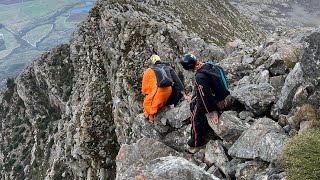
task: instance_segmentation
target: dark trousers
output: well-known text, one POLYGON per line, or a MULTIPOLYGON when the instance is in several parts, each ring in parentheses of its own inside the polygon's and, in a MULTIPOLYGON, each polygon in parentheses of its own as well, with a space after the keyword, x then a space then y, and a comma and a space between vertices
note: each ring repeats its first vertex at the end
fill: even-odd
POLYGON ((172 105, 176 106, 182 97, 183 95, 182 96, 181 92, 177 92, 177 91, 173 89, 173 90, 167 101, 166 105, 168 105, 166 106, 170 105, 174 104, 172 105))
POLYGON ((206 113, 205 110, 200 110, 195 107, 196 108, 191 108, 192 112, 191 123, 192 124, 191 131, 191 137, 189 141, 188 140, 188 145, 192 147, 196 147, 201 146, 205 144, 205 137, 207 133, 207 132, 211 130, 211 128, 208 123, 205 114, 206 113))

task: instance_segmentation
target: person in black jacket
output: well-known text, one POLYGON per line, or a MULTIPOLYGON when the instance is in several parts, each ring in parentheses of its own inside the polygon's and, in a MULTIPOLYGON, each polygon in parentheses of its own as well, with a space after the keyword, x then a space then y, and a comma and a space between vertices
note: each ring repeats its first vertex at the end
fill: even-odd
POLYGON ((190 104, 190 108, 192 112, 191 123, 192 121, 191 137, 187 143, 190 147, 198 147, 206 144, 204 137, 210 128, 206 117, 206 113, 213 113, 213 117, 210 121, 215 125, 218 121, 218 111, 221 110, 219 106, 219 101, 222 101, 230 94, 229 91, 221 91, 222 85, 220 81, 219 77, 212 72, 212 66, 198 61, 194 55, 190 54, 185 54, 180 63, 184 69, 195 72, 194 85, 194 94, 192 98, 193 99, 190 104))

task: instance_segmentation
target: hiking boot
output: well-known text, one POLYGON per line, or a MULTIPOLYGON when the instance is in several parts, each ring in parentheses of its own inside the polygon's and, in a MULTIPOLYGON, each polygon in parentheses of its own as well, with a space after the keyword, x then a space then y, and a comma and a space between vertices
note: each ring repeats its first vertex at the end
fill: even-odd
POLYGON ((192 138, 188 140, 187 143, 189 147, 200 147, 206 144, 206 142, 204 141, 202 141, 198 140, 195 145, 193 138, 192 140, 192 138))

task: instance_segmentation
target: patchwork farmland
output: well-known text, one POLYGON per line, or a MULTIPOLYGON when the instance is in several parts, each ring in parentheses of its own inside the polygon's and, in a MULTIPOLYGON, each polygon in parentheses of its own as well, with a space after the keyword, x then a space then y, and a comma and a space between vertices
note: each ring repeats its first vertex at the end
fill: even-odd
POLYGON ((3 38, 0 53, 0 90, 4 88, 5 83, 8 78, 14 77, 18 74, 39 55, 51 48, 59 44, 67 43, 76 26, 85 18, 95 2, 95 0, 30 0, 0 0, 0 34, 3 38))

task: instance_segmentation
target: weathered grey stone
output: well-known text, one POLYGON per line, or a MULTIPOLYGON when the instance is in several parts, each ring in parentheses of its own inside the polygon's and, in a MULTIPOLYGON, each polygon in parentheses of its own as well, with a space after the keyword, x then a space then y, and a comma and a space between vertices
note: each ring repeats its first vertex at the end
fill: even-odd
POLYGON ((226 111, 221 114, 221 115, 217 124, 212 124, 211 120, 212 118, 213 113, 208 113, 206 114, 208 122, 210 126, 219 137, 223 140, 230 142, 235 142, 240 135, 241 135, 243 131, 249 128, 249 124, 247 124, 243 121, 237 117, 237 113, 234 111, 226 111))
POLYGON ((247 117, 245 120, 245 122, 251 125, 256 121, 256 119, 251 117, 247 117))
POLYGON ((308 93, 307 87, 303 86, 300 86, 297 90, 293 97, 293 98, 292 102, 294 106, 300 106, 306 103, 308 99, 309 94, 308 93))
POLYGON ((270 180, 268 179, 273 180, 285 180, 284 175, 286 174, 282 173, 279 173, 278 175, 277 170, 273 169, 268 167, 264 170, 257 172, 256 173, 252 179, 255 180, 270 180))
POLYGON ((270 77, 269 81, 272 87, 274 87, 276 93, 276 97, 278 97, 280 95, 281 91, 282 88, 285 81, 285 77, 283 76, 272 76, 274 77, 270 77))
POLYGON ((244 76, 243 78, 238 81, 236 87, 233 89, 239 89, 247 86, 248 85, 253 84, 254 78, 251 76, 244 76))
POLYGON ((242 60, 243 63, 252 64, 254 62, 254 58, 250 56, 244 56, 242 60))
POLYGON ((138 161, 133 164, 133 166, 124 171, 121 176, 117 176, 116 180, 133 179, 154 179, 165 180, 169 179, 186 180, 198 179, 209 180, 220 180, 213 175, 208 173, 199 167, 180 157, 169 156, 165 157, 158 158, 148 162, 138 161))
POLYGON ((288 138, 281 126, 272 120, 268 118, 260 118, 247 130, 246 130, 232 146, 228 151, 228 155, 239 158, 252 159, 259 158, 265 161, 270 162, 276 160, 288 138))
POLYGON ((206 150, 202 149, 200 150, 193 155, 193 156, 196 162, 197 161, 200 165, 200 163, 204 162, 205 151, 206 150))
POLYGON ((266 83, 262 83, 257 85, 253 84, 238 88, 231 92, 231 95, 244 105, 250 111, 257 115, 260 115, 265 113, 269 110, 270 106, 275 100, 275 94, 274 89, 270 84, 266 83))
POLYGON ((280 115, 278 121, 279 125, 283 127, 287 125, 288 125, 288 116, 286 115, 280 115))
POLYGON ((289 133, 291 130, 293 128, 288 125, 287 125, 282 128, 286 131, 285 132, 289 134, 289 133))
MULTIPOLYGON (((144 117, 144 114, 139 114, 133 121, 133 125, 132 123, 130 130, 131 128, 130 134, 124 134, 131 138, 126 139, 126 142, 131 143, 129 144, 136 142, 143 137, 152 138, 158 140, 162 139, 162 135, 161 134, 155 127, 156 126, 144 117)), ((158 127, 163 127, 159 125, 158 127)))
POLYGON ((222 141, 222 144, 224 148, 228 150, 233 144, 233 142, 222 141))
POLYGON ((162 118, 160 120, 155 118, 155 122, 154 120, 153 125, 154 129, 158 131, 159 133, 164 134, 168 132, 169 131, 169 127, 163 124, 167 124, 163 122, 166 122, 166 120, 162 118))
POLYGON ((251 75, 250 74, 254 68, 254 66, 250 64, 244 64, 240 62, 236 62, 232 59, 222 59, 224 60, 220 61, 220 65, 224 70, 229 83, 231 84, 241 79, 245 76, 251 75))
POLYGON ((242 43, 243 45, 243 41, 239 39, 237 39, 232 42, 227 42, 224 48, 224 49, 227 54, 231 54, 232 52, 236 50, 236 48, 240 46, 242 43))
POLYGON ((295 129, 291 129, 289 133, 289 136, 292 137, 298 134, 298 131, 295 129))
POLYGON ((258 57, 254 63, 254 65, 259 66, 263 64, 266 60, 265 57, 259 57, 259 59, 258 57))
POLYGON ((206 171, 211 174, 212 174, 216 177, 222 179, 223 179, 223 176, 219 169, 220 168, 218 168, 213 165, 206 171))
POLYGON ((163 157, 171 155, 178 155, 178 152, 177 152, 171 148, 160 142, 153 139, 147 138, 143 138, 131 145, 123 144, 120 149, 116 158, 117 170, 117 179, 122 179, 125 175, 126 170, 133 168, 136 162, 140 162, 144 164, 148 163, 150 161, 159 157, 163 157))
POLYGON ((297 63, 292 71, 290 72, 285 81, 285 83, 281 91, 281 93, 280 97, 276 103, 272 108, 271 110, 271 114, 274 118, 278 118, 279 114, 287 114, 292 106, 292 101, 293 97, 296 92, 297 89, 304 80, 303 76, 303 73, 301 69, 300 63, 297 63))
POLYGON ((260 161, 248 161, 244 163, 238 165, 236 171, 236 178, 240 180, 242 180, 253 179, 257 173, 262 171, 266 169, 267 168, 267 164, 260 161))
POLYGON ((310 95, 308 99, 308 103, 312 105, 317 106, 319 107, 320 105, 320 91, 318 90, 316 91, 310 95))
POLYGON ((284 70, 292 68, 291 66, 299 61, 299 54, 302 47, 302 44, 298 42, 293 42, 290 38, 281 36, 283 37, 277 37, 275 38, 275 42, 268 46, 262 51, 261 52, 261 56, 266 59, 268 59, 267 62, 267 68, 273 73, 269 72, 273 75, 279 74, 283 74, 284 70))
POLYGON ((227 164, 229 160, 225 153, 224 149, 220 141, 216 140, 217 141, 209 141, 206 146, 204 160, 204 161, 210 168, 213 164, 216 168, 217 167, 225 174, 227 174, 226 167, 227 164))
POLYGON ((209 170, 208 169, 208 165, 205 163, 200 163, 199 167, 205 171, 209 170))
POLYGON ((246 161, 243 159, 233 158, 232 160, 227 163, 226 169, 229 176, 234 177, 235 177, 236 172, 238 165, 243 163, 246 161))
POLYGON ((300 128, 298 132, 298 134, 300 134, 304 132, 308 129, 309 129, 309 128, 311 125, 311 121, 302 121, 300 124, 300 128))
POLYGON ((320 36, 320 32, 314 32, 309 36, 304 39, 304 47, 301 54, 301 68, 306 79, 307 80, 313 84, 319 87, 320 85, 320 49, 319 51, 320 42, 319 38, 320 36))
POLYGON ((284 60, 282 59, 281 58, 279 53, 278 53, 271 55, 268 59, 266 65, 266 66, 270 72, 271 76, 275 76, 284 75, 286 70, 286 66, 284 60))
POLYGON ((199 165, 199 163, 195 160, 193 155, 195 154, 185 153, 183 154, 183 158, 196 165, 199 165))
MULTIPOLYGON (((274 174, 271 175, 267 178, 274 180, 285 180, 289 178, 286 177, 286 173, 284 172, 280 172, 282 173, 274 174)), ((260 180, 258 175, 255 179, 256 180, 260 180)))
POLYGON ((189 104, 185 101, 184 101, 176 107, 172 108, 166 108, 166 110, 160 112, 155 116, 155 120, 161 119, 161 121, 165 121, 166 122, 172 127, 176 128, 180 128, 188 122, 190 117, 191 117, 191 112, 189 106, 189 104))
POLYGON ((159 141, 163 142, 170 147, 171 147, 178 150, 182 151, 186 150, 187 146, 187 141, 190 137, 190 135, 191 123, 190 125, 186 125, 180 128, 181 129, 174 130, 170 132, 163 136, 165 136, 165 137, 160 139, 159 141))
POLYGON ((254 117, 254 114, 252 112, 246 111, 241 111, 239 114, 239 118, 243 120, 244 120, 248 117, 254 117))
POLYGON ((263 70, 263 71, 259 73, 256 81, 256 84, 267 83, 269 83, 269 76, 270 78, 269 71, 267 70, 263 70))

